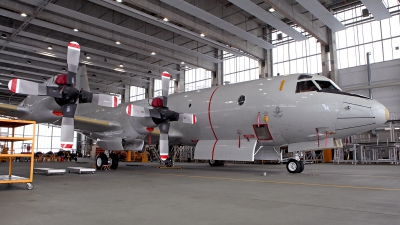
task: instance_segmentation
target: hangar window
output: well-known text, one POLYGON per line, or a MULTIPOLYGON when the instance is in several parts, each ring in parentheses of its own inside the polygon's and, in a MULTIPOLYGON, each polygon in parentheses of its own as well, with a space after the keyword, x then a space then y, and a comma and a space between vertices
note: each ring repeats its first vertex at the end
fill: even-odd
POLYGON ((320 86, 321 90, 339 90, 329 81, 324 81, 316 80, 316 83, 320 86))
POLYGON ((245 97, 246 96, 242 95, 238 98, 238 105, 243 105, 245 101, 245 97))
POLYGON ((296 91, 296 93, 307 92, 311 91, 315 91, 318 90, 318 89, 314 83, 313 81, 309 80, 310 81, 305 81, 297 82, 296 91))

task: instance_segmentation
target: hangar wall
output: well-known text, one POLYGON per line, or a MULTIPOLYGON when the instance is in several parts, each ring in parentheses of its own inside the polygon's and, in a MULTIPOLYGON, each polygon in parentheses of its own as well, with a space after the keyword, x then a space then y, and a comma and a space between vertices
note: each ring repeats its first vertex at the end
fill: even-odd
MULTIPOLYGON (((388 83, 400 83, 400 59, 396 59, 398 60, 394 60, 371 64, 371 84, 388 83)), ((372 90, 373 98, 377 100, 386 106, 391 114, 391 119, 399 119, 400 115, 400 85, 396 85, 394 86, 387 86, 379 88, 375 88, 372 90)), ((368 85, 368 74, 367 65, 363 65, 361 66, 353 67, 344 69, 340 69, 338 73, 339 79, 338 85, 343 89, 347 87, 364 85, 368 85)), ((369 96, 368 88, 363 90, 351 91, 349 92, 360 94, 365 96, 369 96)))

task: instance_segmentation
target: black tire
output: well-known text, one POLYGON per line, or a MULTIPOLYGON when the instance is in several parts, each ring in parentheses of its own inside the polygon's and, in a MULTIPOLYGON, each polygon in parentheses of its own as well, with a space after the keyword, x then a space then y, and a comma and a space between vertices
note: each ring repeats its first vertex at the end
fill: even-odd
POLYGON ((298 172, 298 173, 302 173, 304 170, 305 164, 303 160, 302 160, 300 161, 299 162, 300 168, 298 172))
POLYGON ((101 166, 103 165, 107 165, 108 163, 108 157, 103 153, 101 153, 97 156, 96 161, 96 166, 97 170, 101 170, 101 166))
POLYGON ((300 167, 300 162, 294 159, 290 159, 286 165, 287 171, 290 173, 298 173, 299 170, 300 172, 301 167, 300 169, 301 165, 300 167))
POLYGON ((114 153, 112 153, 110 154, 111 162, 110 169, 112 169, 116 170, 118 167, 118 161, 119 163, 118 155, 114 153))
POLYGON ((221 166, 225 163, 223 161, 217 160, 209 160, 209 165, 213 167, 220 166, 221 166))

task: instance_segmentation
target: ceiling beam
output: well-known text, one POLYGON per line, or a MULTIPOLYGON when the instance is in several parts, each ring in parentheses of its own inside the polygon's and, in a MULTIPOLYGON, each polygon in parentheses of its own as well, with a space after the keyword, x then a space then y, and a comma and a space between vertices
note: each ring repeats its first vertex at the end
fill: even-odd
POLYGON ((304 8, 297 4, 291 4, 286 0, 264 0, 264 2, 273 8, 281 14, 299 26, 310 34, 318 40, 323 44, 326 45, 329 43, 327 33, 327 29, 325 25, 320 21, 315 19, 312 14, 304 13, 304 8))
POLYGON ((193 32, 189 30, 185 29, 167 21, 161 20, 158 18, 125 5, 111 0, 87 0, 89 1, 107 8, 114 10, 126 15, 154 25, 183 36, 191 39, 218 49, 223 50, 237 56, 248 56, 248 54, 238 50, 230 47, 226 44, 221 43, 213 40, 207 37, 200 37, 199 33, 193 32))
POLYGON ((211 29, 209 25, 204 22, 192 20, 187 18, 182 15, 171 10, 167 8, 162 5, 153 3, 147 0, 123 0, 130 4, 134 5, 148 11, 169 19, 169 21, 174 22, 183 26, 187 27, 187 29, 194 29, 198 31, 206 33, 208 37, 218 40, 229 45, 254 56, 260 59, 264 59, 263 49, 258 46, 252 45, 248 45, 246 41, 236 36, 228 35, 221 29, 211 29))
POLYGON ((181 10, 184 12, 196 17, 211 24, 212 25, 222 29, 260 47, 266 49, 272 49, 274 46, 271 44, 238 27, 203 10, 183 0, 160 0, 163 2, 181 10))
MULTIPOLYGON (((56 13, 65 16, 74 18, 78 20, 111 30, 118 32, 122 34, 141 39, 141 40, 155 44, 165 47, 190 55, 215 63, 220 63, 221 60, 187 48, 179 46, 167 41, 162 40, 146 34, 108 22, 73 10, 50 3, 45 6, 45 9, 56 13)), ((19 0, 25 3, 37 6, 38 4, 35 5, 35 1, 29 0, 19 0)), ((153 51, 157 53, 157 49, 153 51)))
MULTIPOLYGON (((144 43, 139 42, 131 37, 127 37, 114 32, 99 28, 95 26, 90 26, 68 19, 64 16, 61 16, 44 11, 39 15, 41 16, 30 22, 34 25, 70 35, 93 41, 103 45, 105 44, 115 48, 141 54, 150 58, 155 58, 164 61, 168 63, 179 64, 184 61, 186 66, 193 68, 202 68, 213 71, 214 67, 214 63, 188 55, 154 46, 144 43), (157 49, 157 55, 149 55, 155 49, 157 49), (48 22, 46 21, 52 21, 63 24, 63 26, 48 22), (72 32, 73 28, 78 28, 80 32, 72 32), (116 44, 115 40, 119 40, 123 44, 118 45, 116 44), (90 30, 90 34, 83 31, 90 30), (102 38, 104 37, 111 37, 109 38, 102 38)), ((10 1, 0 1, 0 6, 15 11, 24 10, 29 15, 33 8, 10 1)), ((0 14, 6 17, 21 21, 24 19, 17 13, 2 9, 0 9, 0 14)))
POLYGON ((268 24, 284 33, 292 38, 297 41, 302 41, 307 39, 307 37, 306 37, 276 17, 270 13, 249 0, 227 0, 229 1, 237 6, 242 9, 255 16, 267 24, 268 24))

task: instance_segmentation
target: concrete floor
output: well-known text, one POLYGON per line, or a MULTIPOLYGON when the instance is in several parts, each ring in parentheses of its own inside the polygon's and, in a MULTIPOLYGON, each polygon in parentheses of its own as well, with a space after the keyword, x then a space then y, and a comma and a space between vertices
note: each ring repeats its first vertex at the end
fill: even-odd
MULTIPOLYGON (((149 163, 138 166, 129 166, 121 162, 117 171, 97 171, 93 174, 68 173, 64 175, 56 174, 34 174, 34 190, 26 190, 25 184, 0 185, 0 224, 14 225, 29 224, 83 224, 87 225, 118 224, 180 224, 184 225, 209 224, 297 224, 336 224, 400 224, 400 165, 395 165, 307 164, 303 174, 289 174, 283 165, 229 164, 225 167, 212 168, 205 163, 175 163, 185 169, 155 169, 156 163, 149 163)), ((36 162, 35 167, 65 168, 69 166, 78 166, 91 167, 91 164, 78 164, 74 162, 36 162)), ((14 163, 14 174, 27 176, 27 162, 14 163)), ((0 174, 7 174, 7 162, 0 164, 0 174)))

